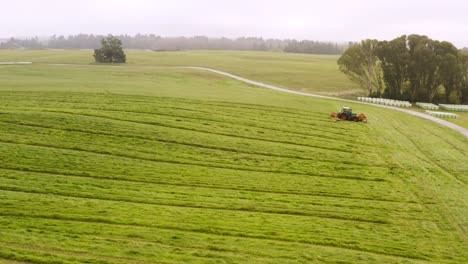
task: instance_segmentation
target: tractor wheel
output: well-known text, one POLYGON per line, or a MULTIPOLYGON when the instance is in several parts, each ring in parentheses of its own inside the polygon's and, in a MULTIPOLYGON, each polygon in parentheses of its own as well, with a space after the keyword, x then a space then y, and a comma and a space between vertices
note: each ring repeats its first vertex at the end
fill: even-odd
POLYGON ((356 116, 355 115, 352 119, 352 121, 357 122, 359 121, 359 118, 356 116))
POLYGON ((346 121, 348 119, 346 114, 342 114, 340 118, 342 121, 346 121))

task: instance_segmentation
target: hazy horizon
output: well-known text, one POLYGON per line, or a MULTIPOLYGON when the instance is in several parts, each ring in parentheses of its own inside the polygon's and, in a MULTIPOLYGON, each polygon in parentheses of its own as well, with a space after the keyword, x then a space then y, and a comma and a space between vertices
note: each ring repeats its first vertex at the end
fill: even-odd
POLYGON ((451 0, 443 1, 424 1, 418 0, 409 2, 401 0, 387 1, 371 1, 367 0, 353 1, 330 0, 325 3, 316 3, 302 0, 280 1, 218 1, 210 0, 190 1, 186 0, 160 1, 138 0, 109 0, 93 1, 55 0, 33 1, 26 0, 19 2, 10 2, 2 3, 4 13, 0 18, 0 38, 87 34, 126 34, 130 35, 141 34, 153 34, 166 37, 187 36, 226 37, 230 38, 245 37, 256 37, 280 39, 303 39, 336 42, 358 41, 369 38, 375 38, 380 40, 391 39, 404 34, 415 34, 426 35, 434 39, 450 41, 460 48, 468 47, 468 17, 464 14, 468 7, 468 2, 451 0))

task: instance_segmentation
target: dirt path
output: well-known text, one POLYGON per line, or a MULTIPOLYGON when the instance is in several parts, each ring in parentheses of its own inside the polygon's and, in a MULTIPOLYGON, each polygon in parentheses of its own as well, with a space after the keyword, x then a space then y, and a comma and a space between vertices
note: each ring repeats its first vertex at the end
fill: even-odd
MULTIPOLYGON (((205 67, 187 66, 126 66, 114 66, 79 64, 69 64, 47 63, 34 63, 38 64, 56 66, 69 66, 92 67, 114 67, 137 68, 178 68, 193 69, 207 71, 226 76, 239 81, 256 86, 274 90, 298 95, 307 96, 340 101, 347 102, 370 105, 402 112, 415 116, 417 116, 437 123, 441 125, 452 129, 461 133, 468 138, 468 129, 462 127, 453 123, 423 113, 396 107, 369 103, 352 100, 343 99, 339 98, 297 91, 292 90, 271 85, 251 80, 232 74, 226 72, 213 69, 205 67)), ((22 64, 27 64, 23 62, 22 64)))

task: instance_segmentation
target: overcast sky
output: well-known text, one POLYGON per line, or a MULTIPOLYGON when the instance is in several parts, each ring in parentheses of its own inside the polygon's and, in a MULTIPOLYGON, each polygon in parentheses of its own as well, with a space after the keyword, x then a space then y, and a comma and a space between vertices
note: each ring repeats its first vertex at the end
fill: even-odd
POLYGON ((458 47, 468 47, 468 0, 322 0, 318 1, 308 0, 191 0, 22 0, 0 0, 0 37, 63 35, 83 33, 106 34, 123 34, 152 33, 163 36, 186 36, 203 35, 215 37, 231 37, 248 36, 270 38, 291 38, 330 41, 356 41, 367 38, 390 39, 403 34, 424 34, 434 39, 451 41, 458 47))

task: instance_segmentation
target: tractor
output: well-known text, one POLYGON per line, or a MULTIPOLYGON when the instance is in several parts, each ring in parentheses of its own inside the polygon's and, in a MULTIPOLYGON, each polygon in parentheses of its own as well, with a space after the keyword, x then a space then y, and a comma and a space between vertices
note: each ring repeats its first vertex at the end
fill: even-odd
POLYGON ((343 107, 341 111, 339 113, 333 112, 330 116, 338 120, 347 121, 352 121, 357 122, 361 121, 363 122, 367 122, 367 118, 365 114, 362 113, 358 115, 355 113, 353 113, 351 108, 349 107, 343 107))

